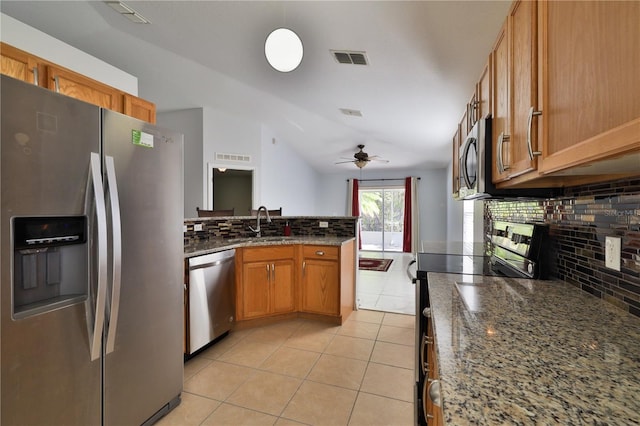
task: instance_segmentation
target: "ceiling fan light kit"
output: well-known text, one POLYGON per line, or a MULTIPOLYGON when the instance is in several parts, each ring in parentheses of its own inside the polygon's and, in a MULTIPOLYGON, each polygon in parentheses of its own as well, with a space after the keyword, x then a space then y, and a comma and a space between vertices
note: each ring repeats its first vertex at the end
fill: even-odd
POLYGON ((287 28, 278 28, 270 33, 266 39, 265 44, 265 55, 268 62, 275 70, 285 73, 293 71, 300 65, 303 57, 303 45, 299 36, 293 31, 287 28))
POLYGON ((390 162, 387 160, 379 159, 377 155, 370 156, 365 152, 363 150, 366 145, 360 144, 357 146, 360 150, 354 154, 354 160, 352 160, 337 162, 334 164, 341 164, 350 162, 355 164, 360 170, 367 165, 371 161, 377 161, 386 163, 390 162))

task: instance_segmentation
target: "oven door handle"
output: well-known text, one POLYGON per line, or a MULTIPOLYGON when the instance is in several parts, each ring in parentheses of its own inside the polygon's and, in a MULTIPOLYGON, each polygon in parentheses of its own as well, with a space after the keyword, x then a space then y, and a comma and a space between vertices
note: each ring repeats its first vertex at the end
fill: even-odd
POLYGON ((410 271, 410 267, 417 262, 415 258, 408 263, 406 271, 407 275, 413 284, 415 285, 417 281, 417 277, 412 275, 410 271))

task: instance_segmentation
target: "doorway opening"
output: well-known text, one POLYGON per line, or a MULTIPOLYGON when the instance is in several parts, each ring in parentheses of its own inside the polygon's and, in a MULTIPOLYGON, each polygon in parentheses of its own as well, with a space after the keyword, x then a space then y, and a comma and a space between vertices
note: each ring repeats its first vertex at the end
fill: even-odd
POLYGON ((250 216, 252 208, 256 185, 256 174, 254 168, 235 166, 231 168, 208 164, 208 169, 207 208, 214 210, 227 210, 234 209, 234 216, 250 216))
POLYGON ((392 186, 394 187, 368 187, 359 190, 361 222, 361 230, 362 250, 373 251, 381 251, 402 252, 403 246, 404 216, 404 207, 405 191, 403 187, 392 186))

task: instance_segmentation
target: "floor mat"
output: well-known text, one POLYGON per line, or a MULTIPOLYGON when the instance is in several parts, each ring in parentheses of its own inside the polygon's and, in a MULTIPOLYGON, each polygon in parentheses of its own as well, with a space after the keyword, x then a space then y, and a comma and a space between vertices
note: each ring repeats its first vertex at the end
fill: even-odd
POLYGON ((363 258, 359 258, 359 269, 362 270, 378 271, 382 272, 386 272, 389 268, 393 260, 394 259, 385 259, 363 258))

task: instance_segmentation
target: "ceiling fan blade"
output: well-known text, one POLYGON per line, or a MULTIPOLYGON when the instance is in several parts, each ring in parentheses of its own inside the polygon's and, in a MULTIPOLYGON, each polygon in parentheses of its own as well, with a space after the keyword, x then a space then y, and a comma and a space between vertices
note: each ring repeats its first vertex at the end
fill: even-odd
POLYGON ((336 162, 333 164, 342 164, 347 163, 351 163, 355 162, 352 160, 347 161, 336 162))
POLYGON ((371 158, 369 159, 375 161, 380 162, 389 163, 389 160, 379 159, 369 157, 371 158))

